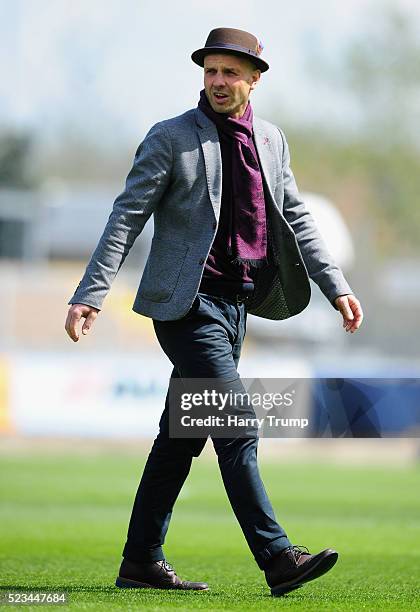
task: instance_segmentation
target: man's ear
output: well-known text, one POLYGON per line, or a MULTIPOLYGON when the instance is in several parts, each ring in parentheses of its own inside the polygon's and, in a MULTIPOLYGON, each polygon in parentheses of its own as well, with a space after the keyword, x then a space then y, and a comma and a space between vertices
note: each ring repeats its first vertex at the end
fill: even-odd
POLYGON ((260 79, 261 75, 261 71, 258 69, 254 71, 253 72, 251 77, 252 81, 250 88, 252 90, 254 90, 257 84, 260 79))

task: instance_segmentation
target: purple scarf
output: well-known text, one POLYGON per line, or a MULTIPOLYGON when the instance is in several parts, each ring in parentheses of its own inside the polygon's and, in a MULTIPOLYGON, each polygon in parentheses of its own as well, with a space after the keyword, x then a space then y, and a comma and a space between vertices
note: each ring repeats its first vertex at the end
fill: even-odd
POLYGON ((218 113, 212 109, 204 90, 201 90, 198 107, 216 125, 219 135, 222 152, 230 157, 230 164, 225 165, 231 168, 231 178, 226 182, 230 187, 230 223, 228 239, 228 254, 234 257, 231 263, 240 264, 248 264, 254 267, 260 267, 267 262, 267 241, 265 204, 262 177, 257 155, 252 138, 253 130, 253 111, 249 102, 242 117, 238 119, 233 118, 223 113, 218 113))

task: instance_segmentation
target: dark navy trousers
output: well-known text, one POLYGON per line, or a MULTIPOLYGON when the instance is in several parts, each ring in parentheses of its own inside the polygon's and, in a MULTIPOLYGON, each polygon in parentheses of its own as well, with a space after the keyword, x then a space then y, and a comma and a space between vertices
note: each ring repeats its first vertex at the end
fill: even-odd
MULTIPOLYGON (((156 336, 162 348, 174 367, 170 378, 212 378, 232 381, 244 392, 237 369, 246 329, 247 312, 245 303, 202 293, 198 293, 190 310, 183 318, 173 321, 153 321, 156 336)), ((123 556, 132 561, 154 561, 164 559, 162 547, 169 524, 173 507, 190 469, 193 457, 199 455, 206 442, 206 438, 169 438, 169 390, 159 425, 159 431, 147 460, 134 503, 123 556)), ((277 522, 258 470, 257 459, 258 436, 256 432, 253 436, 230 438, 212 438, 223 481, 230 503, 257 564, 262 570, 270 558, 276 555, 291 544, 282 528, 277 522)))

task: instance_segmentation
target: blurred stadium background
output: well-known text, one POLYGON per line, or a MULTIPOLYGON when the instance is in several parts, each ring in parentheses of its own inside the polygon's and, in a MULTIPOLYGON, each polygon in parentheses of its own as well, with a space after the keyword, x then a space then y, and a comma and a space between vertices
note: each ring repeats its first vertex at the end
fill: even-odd
MULTIPOLYGON (((255 113, 281 126, 288 137, 296 180, 326 239, 364 307, 366 319, 361 332, 350 336, 342 331, 339 317, 314 285, 310 308, 288 322, 270 322, 250 316, 240 367, 243 377, 351 376, 377 378, 420 378, 419 334, 420 266, 420 150, 418 136, 420 113, 420 5, 413 0, 333 2, 242 2, 239 20, 236 7, 217 2, 142 3, 131 0, 101 2, 19 0, 0 3, 1 60, 0 111, 0 461, 11 551, 19 539, 20 515, 7 514, 8 488, 43 457, 52 464, 61 457, 114 455, 133 469, 133 455, 138 454, 140 467, 157 427, 171 368, 156 342, 151 321, 130 311, 153 231, 152 219, 135 244, 115 282, 91 333, 73 345, 63 329, 69 301, 104 227, 116 195, 121 192, 138 143, 152 124, 196 105, 202 84, 202 73, 188 57, 204 41, 209 30, 218 26, 240 27, 261 36, 270 68, 252 98, 255 113)), ((407 471, 418 470, 418 439, 389 440, 262 440, 261 461, 278 468, 304 461, 343 466, 343 479, 347 465, 382 466, 392 488, 394 466, 407 471)), ((201 461, 214 461, 209 448, 201 461)), ((358 496, 360 513, 364 514, 362 495, 358 496)), ((127 497, 126 520, 132 499, 127 497)), ((305 491, 292 490, 304 499, 305 491)))

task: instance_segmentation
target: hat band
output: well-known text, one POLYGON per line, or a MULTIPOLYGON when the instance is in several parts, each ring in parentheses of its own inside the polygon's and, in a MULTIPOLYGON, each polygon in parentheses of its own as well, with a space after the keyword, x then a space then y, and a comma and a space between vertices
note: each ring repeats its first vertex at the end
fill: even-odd
POLYGON ((243 47, 238 45, 227 43, 217 43, 216 46, 207 46, 202 50, 211 49, 225 48, 231 50, 235 50, 243 53, 250 54, 259 59, 260 59, 259 56, 254 50, 243 47))

